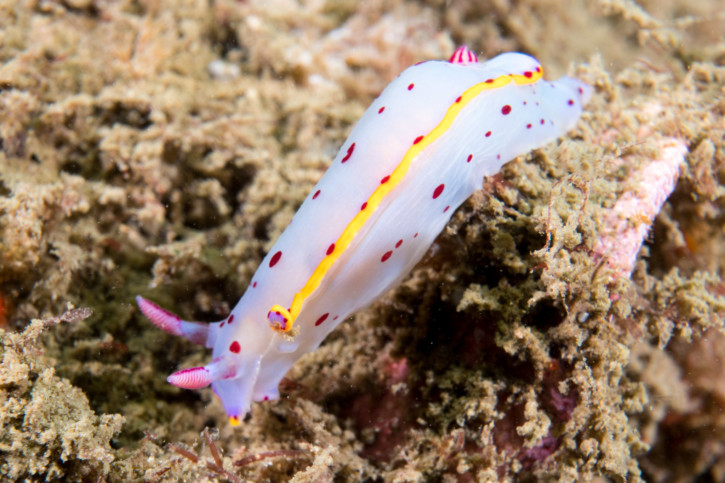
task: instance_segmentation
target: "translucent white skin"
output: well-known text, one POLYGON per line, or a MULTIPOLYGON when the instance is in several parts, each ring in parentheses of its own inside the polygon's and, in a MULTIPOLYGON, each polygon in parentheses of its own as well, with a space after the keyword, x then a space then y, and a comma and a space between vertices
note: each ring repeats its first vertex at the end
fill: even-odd
POLYGON ((381 202, 302 307, 291 334, 283 335, 270 328, 266 314, 275 303, 288 308, 296 292, 301 290, 326 253, 382 181, 396 168, 417 137, 428 134, 438 125, 452 104, 469 88, 490 78, 536 71, 540 64, 532 56, 508 52, 483 63, 456 64, 443 61, 430 61, 410 67, 386 87, 362 117, 328 169, 260 265, 250 285, 228 319, 211 325, 205 345, 213 348, 213 359, 225 362, 223 370, 214 371, 215 377, 227 377, 211 383, 230 417, 240 420, 248 411, 252 401, 277 399, 279 381, 302 355, 316 349, 328 334, 350 314, 365 307, 400 281, 424 255, 457 207, 481 186, 483 178, 498 172, 504 163, 567 132, 575 124, 590 93, 590 88, 577 80, 564 77, 553 83, 543 80, 527 85, 511 84, 482 92, 462 109, 451 126, 414 159, 405 177, 381 202), (315 325, 324 314, 329 314, 319 325, 315 325))

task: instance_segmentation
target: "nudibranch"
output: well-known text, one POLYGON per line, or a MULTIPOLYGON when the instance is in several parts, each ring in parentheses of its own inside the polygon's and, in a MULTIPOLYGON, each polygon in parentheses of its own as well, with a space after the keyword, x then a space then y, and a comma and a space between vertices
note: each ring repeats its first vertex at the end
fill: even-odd
POLYGON ((315 350, 332 330, 352 313, 365 307, 404 278, 426 252, 454 212, 481 185, 484 177, 498 172, 504 163, 564 134, 574 126, 590 93, 590 86, 567 76, 554 82, 544 81, 541 64, 533 57, 520 53, 504 53, 483 63, 465 46, 458 48, 449 61, 428 61, 411 66, 392 81, 366 111, 333 161, 260 265, 240 301, 226 319, 214 323, 188 322, 139 296, 136 302, 145 316, 161 329, 212 349, 213 360, 205 366, 180 370, 168 376, 168 382, 181 388, 196 389, 211 385, 235 426, 256 402, 278 398, 278 383, 302 354, 315 350))

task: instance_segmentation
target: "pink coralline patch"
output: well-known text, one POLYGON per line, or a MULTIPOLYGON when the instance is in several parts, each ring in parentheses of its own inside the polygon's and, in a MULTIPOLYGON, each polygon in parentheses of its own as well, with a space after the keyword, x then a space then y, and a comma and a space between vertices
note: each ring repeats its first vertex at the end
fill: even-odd
POLYGON ((522 449, 517 455, 517 459, 521 462, 523 469, 528 470, 535 466, 536 463, 546 460, 550 456, 557 450, 559 443, 557 439, 550 433, 543 437, 540 443, 536 447, 522 449))
POLYGON ((405 381, 408 377, 410 369, 409 369, 406 357, 398 360, 389 359, 385 365, 385 375, 387 376, 389 384, 392 385, 405 381))
MULTIPOLYGON (((497 449, 514 455, 517 460, 521 463, 523 470, 528 471, 538 466, 552 456, 560 448, 561 440, 555 436, 567 421, 571 420, 572 412, 579 402, 578 391, 574 385, 570 384, 566 393, 560 393, 559 388, 559 383, 567 379, 571 373, 571 367, 567 364, 556 359, 552 359, 548 365, 548 369, 544 374, 540 403, 552 422, 551 430, 542 438, 536 446, 530 448, 524 447, 525 439, 518 433, 518 428, 526 422, 525 413, 525 405, 521 403, 512 404, 502 403, 497 409, 503 413, 504 417, 496 421, 493 431, 493 439, 497 449)), ((500 468, 501 475, 506 474, 507 463, 500 468)), ((503 393, 499 400, 504 402, 507 396, 503 393)))
MULTIPOLYGON (((493 431, 493 441, 497 449, 511 455, 520 462, 523 469, 527 471, 532 469, 549 458, 559 447, 560 441, 550 432, 545 435, 536 446, 529 448, 524 446, 524 438, 518 433, 517 428, 525 422, 523 404, 518 404, 506 408, 504 417, 496 422, 493 431)), ((501 477, 505 473, 511 461, 503 464, 499 469, 501 477)), ((480 448, 467 452, 472 455, 481 452, 480 448)))
POLYGON ((576 407, 578 400, 578 392, 571 387, 566 394, 562 394, 556 387, 547 387, 545 393, 542 397, 545 406, 552 414, 554 420, 565 422, 570 420, 572 412, 576 407))
POLYGON ((396 360, 385 356, 380 363, 385 379, 385 386, 381 393, 375 390, 366 392, 357 397, 350 403, 344 416, 352 419, 359 430, 374 428, 376 436, 374 441, 366 446, 361 453, 362 457, 370 458, 380 461, 388 461, 396 455, 396 448, 405 441, 413 424, 412 411, 416 403, 409 389, 395 390, 394 386, 407 381, 410 371, 406 358, 396 360))
POLYGON ((682 140, 672 138, 660 140, 659 145, 661 153, 659 158, 650 162, 635 174, 637 181, 635 189, 623 194, 605 217, 603 231, 594 248, 593 255, 595 262, 604 259, 607 266, 613 270, 615 278, 630 276, 640 249, 654 219, 673 190, 680 173, 680 166, 688 149, 682 140))
POLYGON ((544 374, 542 385, 542 391, 541 402, 543 407, 551 419, 553 423, 568 422, 571 418, 572 412, 576 407, 579 401, 579 394, 575 385, 570 384, 566 393, 560 392, 559 387, 560 382, 564 381, 569 375, 571 371, 571 367, 567 364, 553 358, 549 365, 549 369, 544 374))
POLYGON ((413 401, 406 395, 387 392, 381 396, 367 393, 362 395, 353 402, 347 415, 355 421, 356 427, 360 430, 371 428, 375 429, 375 441, 365 446, 361 452, 361 456, 383 462, 388 461, 396 455, 396 449, 404 442, 408 435, 408 431, 412 425, 408 418, 410 408, 413 401))

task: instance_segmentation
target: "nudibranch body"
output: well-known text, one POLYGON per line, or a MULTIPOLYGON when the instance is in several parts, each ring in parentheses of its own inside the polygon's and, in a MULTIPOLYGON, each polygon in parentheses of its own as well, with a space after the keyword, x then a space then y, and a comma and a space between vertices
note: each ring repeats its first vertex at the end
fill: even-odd
POLYGON ((565 77, 553 82, 544 81, 541 65, 533 57, 519 53, 505 53, 481 64, 467 47, 460 47, 449 61, 430 61, 411 66, 390 83, 364 114, 332 163, 256 271, 245 294, 227 318, 212 324, 185 321, 138 296, 140 310, 158 327, 213 349, 213 360, 206 366, 182 370, 170 375, 167 381, 182 388, 197 389, 210 384, 223 403, 233 425, 249 411, 251 402, 277 399, 279 381, 302 355, 316 349, 328 334, 350 314, 366 306, 400 281, 422 257, 445 226, 455 209, 480 187, 484 177, 498 172, 504 163, 567 132, 574 126, 591 89, 580 81, 565 77))

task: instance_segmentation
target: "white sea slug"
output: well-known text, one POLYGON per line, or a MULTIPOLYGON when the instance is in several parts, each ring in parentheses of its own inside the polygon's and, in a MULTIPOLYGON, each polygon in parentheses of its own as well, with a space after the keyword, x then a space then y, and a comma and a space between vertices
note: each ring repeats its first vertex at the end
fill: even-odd
POLYGON ((565 77, 553 82, 544 81, 541 65, 534 57, 519 53, 506 53, 482 63, 464 45, 447 61, 428 61, 411 66, 392 81, 366 111, 329 167, 257 270, 245 294, 227 318, 215 323, 187 322, 141 297, 136 297, 140 309, 157 327, 213 349, 213 360, 205 366, 181 370, 167 377, 170 384, 194 390, 211 384, 235 426, 249 410, 251 402, 278 398, 278 383, 300 356, 316 349, 328 334, 350 314, 365 307, 400 281, 422 257, 445 226, 455 209, 480 187, 484 177, 498 172, 504 163, 567 132, 574 126, 591 89, 580 81, 565 77))

